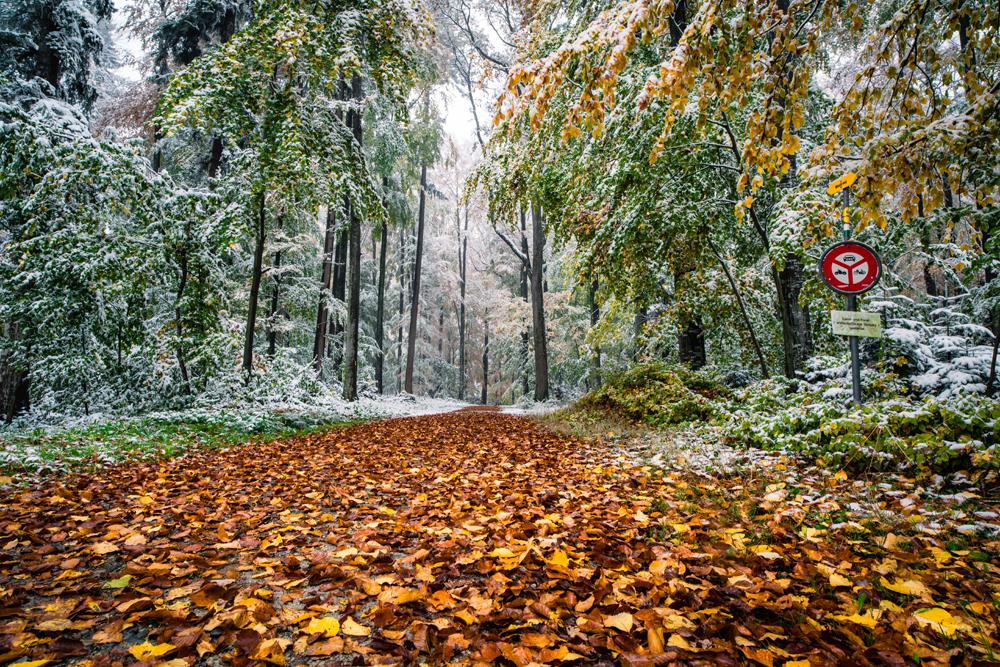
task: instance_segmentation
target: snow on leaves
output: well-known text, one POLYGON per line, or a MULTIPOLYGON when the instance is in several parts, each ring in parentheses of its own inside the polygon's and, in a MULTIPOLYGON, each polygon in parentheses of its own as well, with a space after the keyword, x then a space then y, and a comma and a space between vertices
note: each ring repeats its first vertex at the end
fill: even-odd
POLYGON ((669 664, 904 665, 915 659, 957 664, 986 654, 996 631, 995 556, 953 548, 930 537, 859 542, 857 525, 814 530, 786 505, 798 495, 790 488, 749 512, 737 503, 723 513, 705 502, 726 490, 676 474, 599 464, 580 442, 557 437, 521 419, 480 410, 375 423, 343 431, 116 470, 113 474, 84 475, 3 492, 0 650, 4 659, 40 664, 86 657, 86 665, 134 664, 184 667, 217 655, 226 665, 291 664, 337 655, 366 664, 554 665, 598 661, 641 667, 669 664))

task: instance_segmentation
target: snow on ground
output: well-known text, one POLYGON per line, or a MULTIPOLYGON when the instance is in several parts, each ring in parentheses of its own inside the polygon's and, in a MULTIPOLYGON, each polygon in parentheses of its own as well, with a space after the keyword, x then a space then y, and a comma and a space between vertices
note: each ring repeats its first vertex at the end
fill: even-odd
POLYGON ((667 430, 632 438, 608 435, 593 452, 608 464, 653 466, 674 472, 687 472, 711 482, 727 485, 740 490, 753 480, 763 480, 769 492, 762 501, 782 504, 783 511, 805 515, 807 511, 818 509, 826 513, 837 513, 852 523, 871 520, 888 525, 908 523, 916 530, 931 535, 952 531, 966 535, 1000 536, 1000 515, 993 506, 981 502, 974 487, 967 491, 944 492, 941 478, 919 480, 896 474, 874 474, 857 478, 850 477, 844 472, 812 464, 793 453, 737 448, 722 443, 706 429, 667 430))

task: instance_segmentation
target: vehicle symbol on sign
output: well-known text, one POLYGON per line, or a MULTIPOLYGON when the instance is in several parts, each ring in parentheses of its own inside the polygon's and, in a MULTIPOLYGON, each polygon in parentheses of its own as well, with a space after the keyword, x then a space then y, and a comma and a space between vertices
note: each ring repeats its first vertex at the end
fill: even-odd
POLYGON ((832 272, 833 276, 837 281, 846 286, 851 286, 859 284, 864 281, 869 271, 868 260, 864 257, 854 253, 846 253, 836 257, 832 261, 832 272))

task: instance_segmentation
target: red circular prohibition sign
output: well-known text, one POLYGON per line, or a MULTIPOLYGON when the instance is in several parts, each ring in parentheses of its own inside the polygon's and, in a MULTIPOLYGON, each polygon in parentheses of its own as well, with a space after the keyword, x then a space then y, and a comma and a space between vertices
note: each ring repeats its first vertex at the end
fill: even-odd
POLYGON ((856 295, 866 292, 876 285, 880 279, 882 270, 881 259, 872 248, 863 243, 855 241, 845 241, 836 244, 827 249, 820 261, 820 274, 826 284, 836 292, 848 295, 856 295))

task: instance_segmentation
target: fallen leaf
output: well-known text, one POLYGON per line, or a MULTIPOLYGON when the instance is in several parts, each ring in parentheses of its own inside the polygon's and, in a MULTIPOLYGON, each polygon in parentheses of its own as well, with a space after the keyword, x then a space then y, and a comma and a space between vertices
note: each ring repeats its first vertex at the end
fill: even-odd
POLYGON ((108 581, 102 587, 106 589, 121 589, 127 587, 132 578, 132 575, 126 574, 119 578, 108 581))
POLYGON ((624 612, 605 618, 604 623, 605 627, 614 628, 627 633, 631 631, 634 623, 632 614, 627 612, 624 612))
POLYGON ((155 645, 147 641, 142 644, 131 646, 127 651, 138 660, 146 660, 150 658, 159 657, 169 654, 177 649, 177 647, 168 643, 157 644, 155 645))
POLYGON ((119 547, 109 542, 99 542, 92 546, 91 549, 94 553, 101 555, 105 555, 114 552, 119 551, 119 547))
POLYGON ((348 617, 343 623, 340 628, 345 635, 354 636, 369 636, 371 633, 371 629, 360 625, 354 621, 352 617, 348 617))
POLYGON ((304 631, 308 634, 320 633, 327 637, 335 637, 339 632, 341 627, 339 621, 334 617, 325 617, 321 618, 311 618, 307 626, 304 631))

